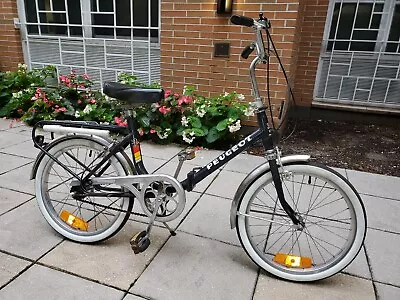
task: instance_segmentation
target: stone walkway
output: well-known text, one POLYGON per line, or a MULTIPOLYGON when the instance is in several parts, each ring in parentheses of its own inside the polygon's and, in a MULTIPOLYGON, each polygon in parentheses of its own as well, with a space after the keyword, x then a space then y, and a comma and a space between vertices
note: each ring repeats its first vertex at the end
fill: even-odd
MULTIPOLYGON (((369 227, 364 247, 354 262, 342 273, 320 282, 308 284, 297 284, 273 278, 258 269, 240 246, 235 230, 231 230, 229 224, 229 212, 232 198, 238 185, 250 170, 262 162, 262 158, 243 154, 228 164, 213 177, 207 178, 197 186, 194 192, 188 193, 185 211, 178 220, 171 222, 173 226, 179 224, 177 236, 171 237, 166 229, 157 226, 152 230, 151 245, 143 254, 135 255, 130 248, 129 240, 134 233, 144 229, 146 225, 140 217, 132 218, 116 236, 102 243, 94 245, 82 245, 65 240, 51 229, 39 212, 34 195, 33 181, 28 180, 37 151, 32 145, 30 128, 19 124, 9 129, 9 120, 0 120, 0 299, 173 299, 364 299, 400 299, 400 268, 397 264, 400 254, 400 178, 366 173, 349 170, 340 170, 354 185, 361 195, 366 207, 369 227)), ((149 170, 173 175, 177 162, 178 147, 143 144, 144 162, 149 170)), ((196 159, 184 165, 181 174, 185 174, 196 165, 204 165, 217 156, 220 151, 199 151, 196 159)))

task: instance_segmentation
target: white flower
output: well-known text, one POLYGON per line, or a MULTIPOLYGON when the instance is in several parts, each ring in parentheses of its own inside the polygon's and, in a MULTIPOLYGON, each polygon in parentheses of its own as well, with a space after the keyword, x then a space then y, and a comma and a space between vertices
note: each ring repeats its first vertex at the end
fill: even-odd
POLYGON ((32 86, 32 87, 36 85, 33 83, 32 82, 30 86, 32 86))
POLYGON ((12 93, 12 97, 16 98, 18 95, 17 93, 12 93))
POLYGON ((242 94, 237 94, 237 99, 241 101, 244 101, 245 100, 245 96, 242 94))
POLYGON ((189 134, 185 133, 187 132, 183 132, 182 137, 185 142, 191 144, 195 138, 194 134, 195 136, 195 134, 193 131, 189 132, 189 134))
POLYGON ((225 92, 224 95, 225 97, 229 95, 229 93, 225 92))
POLYGON ((166 139, 172 131, 170 128, 166 128, 168 129, 165 129, 164 133, 158 132, 157 130, 157 134, 160 139, 166 139))
POLYGON ((27 65, 25 64, 23 64, 19 63, 18 65, 18 69, 22 69, 26 70, 27 69, 27 65))
POLYGON ((122 81, 119 83, 123 84, 126 84, 126 81, 122 81))
POLYGON ((196 114, 201 118, 206 114, 205 105, 201 105, 201 107, 196 109, 196 114))
POLYGON ((189 123, 186 117, 184 116, 182 116, 181 123, 181 124, 186 127, 190 124, 189 123))
POLYGON ((75 112, 75 117, 78 118, 80 117, 80 112, 78 111, 75 112))
POLYGON ((237 120, 236 123, 232 124, 228 126, 230 132, 232 133, 238 131, 241 127, 240 120, 237 120))
POLYGON ((254 108, 253 108, 250 106, 243 111, 244 115, 248 117, 250 116, 254 116, 254 108))
POLYGON ((83 111, 84 114, 89 114, 93 109, 90 105, 86 105, 85 109, 83 111))

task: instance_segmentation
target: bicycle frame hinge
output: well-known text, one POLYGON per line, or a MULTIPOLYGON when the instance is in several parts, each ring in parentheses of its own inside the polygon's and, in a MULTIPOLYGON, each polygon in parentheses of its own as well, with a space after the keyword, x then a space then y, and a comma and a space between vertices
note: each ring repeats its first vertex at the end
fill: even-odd
POLYGON ((268 161, 273 160, 275 160, 280 157, 281 154, 279 149, 275 148, 273 149, 267 150, 265 153, 265 157, 268 161))

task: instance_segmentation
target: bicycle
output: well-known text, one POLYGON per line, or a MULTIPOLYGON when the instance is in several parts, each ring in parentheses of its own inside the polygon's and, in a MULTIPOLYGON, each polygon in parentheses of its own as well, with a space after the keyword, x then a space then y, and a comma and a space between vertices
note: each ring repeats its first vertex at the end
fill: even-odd
MULTIPOLYGON (((228 162, 257 141, 261 141, 265 150, 266 161, 249 173, 240 185, 233 199, 230 214, 231 229, 235 228, 242 246, 251 259, 262 269, 278 277, 293 281, 315 281, 334 275, 351 263, 361 249, 366 233, 366 218, 364 206, 358 193, 348 180, 333 169, 311 162, 309 155, 295 155, 282 157, 275 143, 275 131, 269 127, 266 109, 258 89, 255 71, 257 65, 266 62, 269 56, 270 22, 261 14, 257 21, 244 16, 232 16, 231 23, 253 28, 257 39, 243 51, 242 56, 246 59, 254 49, 257 54, 250 66, 250 77, 256 105, 257 129, 205 166, 191 170, 186 179, 180 182, 176 179, 183 162, 195 157, 194 151, 185 149, 178 154, 179 162, 175 176, 160 174, 148 174, 144 165, 135 120, 127 109, 127 128, 81 121, 40 121, 32 129, 33 144, 41 150, 34 164, 31 179, 35 178, 35 190, 39 207, 45 219, 55 230, 68 239, 82 243, 92 243, 102 241, 116 234, 124 225, 132 212, 134 200, 138 200, 144 213, 149 219, 147 229, 134 235, 130 242, 135 253, 141 253, 149 247, 151 230, 155 221, 163 222, 173 236, 177 233, 166 223, 180 216, 185 206, 185 192, 192 191, 196 184, 228 162), (67 133, 47 144, 43 135, 35 134, 38 127, 45 131, 67 133), (120 141, 109 139, 110 132, 124 136, 120 141), (267 32, 268 48, 266 53, 262 32, 267 32), (132 161, 124 151, 130 145, 132 161)), ((163 98, 163 91, 159 89, 143 89, 112 82, 104 83, 103 91, 109 96, 133 105, 158 102, 163 98)))

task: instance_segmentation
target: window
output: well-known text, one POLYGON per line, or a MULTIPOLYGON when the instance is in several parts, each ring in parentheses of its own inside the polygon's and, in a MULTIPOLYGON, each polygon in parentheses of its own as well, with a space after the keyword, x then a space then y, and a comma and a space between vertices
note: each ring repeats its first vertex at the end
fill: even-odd
POLYGON ((159 11, 159 0, 150 0, 148 1, 140 0, 38 0, 24 0, 26 15, 28 34, 49 35, 77 36, 94 37, 102 37, 120 39, 142 38, 146 39, 150 36, 153 41, 158 41, 159 11), (89 14, 89 18, 84 16, 89 14))

